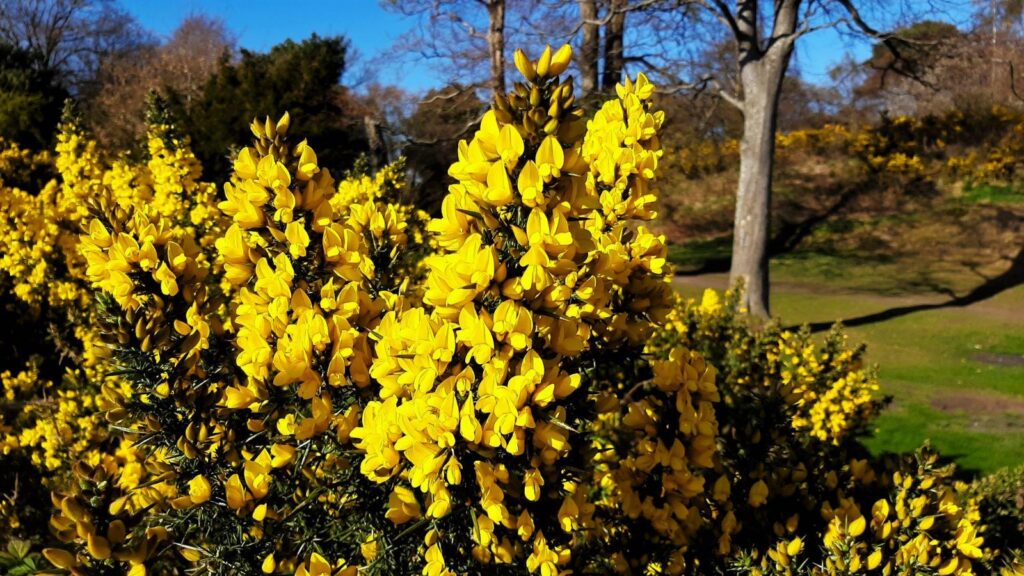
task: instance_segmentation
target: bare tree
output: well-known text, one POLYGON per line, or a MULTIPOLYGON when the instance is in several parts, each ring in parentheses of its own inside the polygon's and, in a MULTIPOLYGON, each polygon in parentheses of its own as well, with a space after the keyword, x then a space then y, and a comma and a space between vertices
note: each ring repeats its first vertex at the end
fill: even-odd
POLYGON ((4 0, 0 5, 0 40, 25 48, 40 54, 42 67, 60 72, 71 90, 78 95, 87 92, 96 76, 103 57, 136 49, 150 42, 148 34, 142 30, 131 16, 117 5, 114 0, 4 0))
POLYGON ((148 92, 154 91, 166 96, 172 94, 187 106, 200 95, 207 81, 217 70, 222 58, 230 56, 233 52, 235 42, 222 21, 204 15, 191 15, 184 20, 165 43, 145 46, 125 54, 112 54, 101 59, 97 80, 99 88, 88 104, 93 130, 101 140, 115 148, 129 147, 144 130, 144 110, 148 92))
POLYGON ((158 69, 160 80, 163 85, 173 88, 184 99, 187 106, 200 94, 206 81, 216 70, 222 58, 233 53, 237 39, 227 28, 224 22, 220 19, 200 14, 194 14, 185 18, 167 41, 160 47, 158 69))
POLYGON ((380 0, 383 7, 401 14, 421 18, 420 24, 398 41, 395 47, 403 52, 412 52, 422 59, 439 63, 450 78, 483 77, 482 69, 486 69, 486 83, 472 84, 470 88, 487 85, 495 95, 505 92, 506 52, 505 26, 507 17, 505 0, 380 0))
POLYGON ((731 281, 741 280, 745 283, 747 306, 752 313, 764 316, 769 314, 769 284, 768 245, 770 237, 770 212, 778 105, 783 80, 790 62, 798 32, 799 0, 784 0, 776 3, 776 14, 766 43, 760 40, 760 3, 755 0, 740 0, 734 13, 721 3, 716 3, 736 39, 742 98, 729 100, 741 109, 744 117, 739 184, 737 192, 731 274, 731 281))
POLYGON ((600 47, 600 28, 599 30, 597 0, 578 0, 580 23, 582 31, 582 39, 580 45, 579 57, 577 58, 581 81, 581 95, 585 96, 599 88, 598 82, 600 47))
MULTIPOLYGON (((852 0, 776 0, 771 4, 756 0, 737 0, 733 9, 722 0, 713 0, 709 7, 728 28, 735 39, 740 88, 739 95, 722 90, 719 95, 740 110, 744 117, 740 156, 740 177, 737 193, 731 273, 731 281, 744 280, 746 304, 752 313, 763 316, 770 315, 768 249, 771 220, 770 208, 780 90, 796 44, 800 38, 817 30, 842 26, 844 30, 877 39, 891 54, 894 62, 901 62, 907 45, 892 34, 880 32, 867 22, 861 10, 869 3, 852 0)), ((898 3, 885 5, 886 10, 909 8, 898 3)), ((896 72, 910 73, 895 67, 896 72)))
MULTIPOLYGON (((892 14, 911 15, 914 7, 906 0, 882 3, 865 0, 627 0, 618 11, 636 13, 639 17, 631 26, 642 26, 645 32, 640 39, 648 44, 647 50, 626 46, 626 64, 635 63, 662 76, 671 92, 686 89, 711 92, 737 109, 744 116, 740 149, 740 173, 736 199, 731 279, 745 283, 745 303, 752 314, 766 316, 770 314, 768 253, 771 222, 772 179, 780 94, 797 42, 808 34, 827 28, 838 28, 843 32, 877 39, 899 59, 901 46, 892 35, 874 29, 863 11, 871 9, 871 16, 892 14), (731 71, 699 70, 689 65, 694 45, 720 41, 724 36, 732 44, 731 71)), ((936 7, 916 5, 917 12, 936 7)))
POLYGON ((614 86, 621 81, 625 60, 624 48, 625 22, 628 4, 628 0, 609 0, 609 7, 604 40, 604 66, 602 87, 606 89, 614 86))

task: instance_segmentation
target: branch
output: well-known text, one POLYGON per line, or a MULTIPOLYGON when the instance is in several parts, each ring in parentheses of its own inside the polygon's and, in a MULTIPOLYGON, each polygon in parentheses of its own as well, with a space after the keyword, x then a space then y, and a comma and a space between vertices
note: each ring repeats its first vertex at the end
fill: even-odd
POLYGON ((709 75, 705 75, 692 82, 682 82, 656 88, 656 92, 663 94, 670 95, 685 91, 692 91, 694 99, 705 91, 709 85, 715 84, 714 78, 709 75))
POLYGON ((723 88, 719 88, 717 95, 722 99, 734 107, 743 114, 744 111, 744 105, 743 101, 723 88))
POLYGON ((875 29, 864 20, 859 11, 851 0, 838 0, 838 2, 846 11, 852 21, 852 25, 846 18, 840 20, 845 22, 852 27, 858 28, 861 32, 871 38, 881 41, 890 51, 895 57, 900 58, 900 49, 898 44, 900 40, 894 33, 884 33, 875 29))
POLYGON ((1014 64, 1012 61, 1008 61, 1010 76, 1010 86, 1013 96, 1022 102, 1024 102, 1024 98, 1021 97, 1017 91, 1016 87, 1015 70, 1014 64))
POLYGON ((712 87, 714 94, 735 107, 738 111, 743 112, 743 101, 739 98, 722 87, 714 75, 707 73, 702 75, 694 81, 684 81, 674 74, 669 72, 662 67, 652 62, 644 55, 627 57, 626 61, 638 62, 671 80, 671 84, 657 89, 658 94, 674 94, 685 91, 694 91, 695 98, 712 87))
POLYGON ((603 18, 595 19, 581 19, 570 36, 575 35, 581 28, 583 24, 592 24, 600 26, 604 26, 608 24, 614 16, 641 10, 659 3, 662 3, 666 0, 642 0, 634 4, 627 4, 619 8, 611 8, 603 18))
POLYGON ((771 36, 762 52, 768 53, 775 45, 782 45, 787 51, 797 39, 812 30, 808 19, 804 20, 802 25, 798 27, 799 15, 799 0, 776 0, 771 36))
POLYGON ((728 6, 727 6, 723 0, 712 0, 713 3, 718 12, 717 18, 727 25, 733 33, 734 37, 738 39, 741 37, 742 33, 739 28, 735 18, 728 6))
POLYGON ((423 105, 445 100, 450 100, 468 92, 484 87, 484 83, 476 83, 465 87, 453 88, 452 92, 441 92, 427 99, 419 101, 418 104, 423 105))
POLYGON ((458 132, 448 137, 440 137, 428 139, 421 139, 410 137, 406 138, 407 143, 415 145, 432 146, 442 143, 450 142, 461 139, 480 124, 486 112, 480 114, 470 121, 465 124, 458 132))
POLYGON ((917 42, 899 37, 894 33, 878 31, 867 23, 851 0, 838 0, 838 4, 844 8, 852 22, 843 19, 847 24, 860 30, 860 32, 883 43, 893 57, 893 61, 881 69, 883 74, 883 85, 885 75, 890 71, 918 82, 923 85, 933 89, 934 85, 908 67, 907 68, 899 66, 900 63, 906 63, 910 61, 901 53, 901 45, 920 44, 935 44, 931 42, 917 42))

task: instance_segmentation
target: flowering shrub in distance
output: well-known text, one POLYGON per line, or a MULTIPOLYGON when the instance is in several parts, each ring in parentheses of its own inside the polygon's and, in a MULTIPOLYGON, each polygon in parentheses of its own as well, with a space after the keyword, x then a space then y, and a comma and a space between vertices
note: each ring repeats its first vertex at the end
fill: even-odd
MULTIPOLYGON (((8 359, 0 376, 6 402, 0 423, 4 465, 0 567, 13 573, 130 574, 462 575, 709 574, 997 574, 977 501, 927 447, 915 455, 872 458, 858 441, 883 404, 873 372, 837 327, 818 345, 808 333, 749 326, 732 291, 693 302, 675 296, 663 238, 647 229, 655 214, 664 115, 655 109, 654 87, 644 75, 624 81, 590 119, 575 102, 567 46, 530 58, 518 50, 514 61, 522 77, 509 94, 497 96, 473 137, 460 143, 439 219, 405 206, 401 163, 336 181, 307 142, 289 132, 290 118, 252 122, 253 142, 235 155, 233 176, 221 189, 202 181, 201 168, 168 117, 154 113, 142 160, 110 159, 69 119, 64 125, 52 166, 59 178, 31 192, 0 184, 0 289, 24 321, 59 325, 52 338, 69 352, 62 362, 39 351, 8 359), (50 494, 49 502, 22 498, 32 491, 50 494), (22 488, 22 474, 40 481, 22 488)), ((11 149, 0 174, 51 161, 11 149)))

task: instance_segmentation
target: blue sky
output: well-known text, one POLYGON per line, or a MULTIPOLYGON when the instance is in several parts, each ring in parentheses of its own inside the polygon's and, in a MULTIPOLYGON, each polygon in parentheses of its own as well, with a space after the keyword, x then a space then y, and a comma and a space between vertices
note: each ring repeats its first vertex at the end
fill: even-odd
MULTIPOLYGON (((163 38, 169 36, 184 18, 192 14, 201 13, 222 19, 236 38, 240 47, 258 51, 266 51, 287 38, 300 40, 316 33, 322 36, 341 35, 348 37, 360 55, 360 59, 368 62, 381 52, 390 47, 399 36, 415 24, 415 20, 382 10, 377 0, 121 0, 121 4, 140 21, 143 26, 163 38)), ((417 91, 441 85, 425 66, 417 66, 401 70, 385 67, 380 76, 381 82, 398 84, 408 89, 417 91)))
MULTIPOLYGON (((416 24, 415 19, 403 17, 383 10, 377 0, 122 0, 122 4, 147 28, 162 37, 168 36, 186 16, 199 12, 224 19, 242 47, 262 52, 287 38, 300 40, 315 32, 321 35, 343 34, 351 40, 365 62, 371 62, 403 33, 416 24)), ((823 30, 803 38, 798 46, 795 62, 807 81, 820 84, 829 83, 828 71, 848 53, 863 60, 870 51, 870 42, 840 36, 835 30, 823 30)), ((443 81, 425 64, 390 66, 384 64, 379 75, 380 82, 397 84, 411 91, 420 91, 441 85, 443 81)), ((943 19, 966 19, 968 0, 948 0, 952 10, 935 17, 943 19)))

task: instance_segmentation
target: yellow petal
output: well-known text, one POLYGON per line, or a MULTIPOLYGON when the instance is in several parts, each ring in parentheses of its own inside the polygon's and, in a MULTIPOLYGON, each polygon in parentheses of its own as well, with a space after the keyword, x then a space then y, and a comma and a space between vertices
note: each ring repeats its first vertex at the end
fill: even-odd
POLYGON ((550 66, 548 72, 551 76, 556 76, 561 74, 567 69, 572 57, 572 49, 569 44, 565 44, 552 56, 550 66))
POLYGON ((866 522, 865 517, 861 516, 849 523, 847 529, 847 533, 851 536, 855 538, 860 536, 865 530, 866 526, 866 522))
POLYGON ((54 548, 45 548, 42 552, 44 557, 48 560, 55 566, 62 569, 69 569, 76 566, 77 562, 72 554, 62 549, 54 548))
POLYGON ((514 53, 514 60, 516 67, 523 76, 528 82, 533 82, 536 78, 536 70, 533 64, 522 49, 516 49, 514 53))
POLYGON ((879 566, 883 558, 883 555, 881 549, 877 549, 869 555, 867 562, 867 567, 869 570, 873 570, 879 566))
POLYGON ((211 484, 203 475, 198 475, 188 482, 189 492, 189 496, 194 504, 201 504, 206 502, 210 499, 211 491, 211 484))
POLYGON ((545 47, 545 48, 537 62, 536 69, 538 76, 543 77, 548 75, 552 59, 552 51, 550 45, 545 47))

